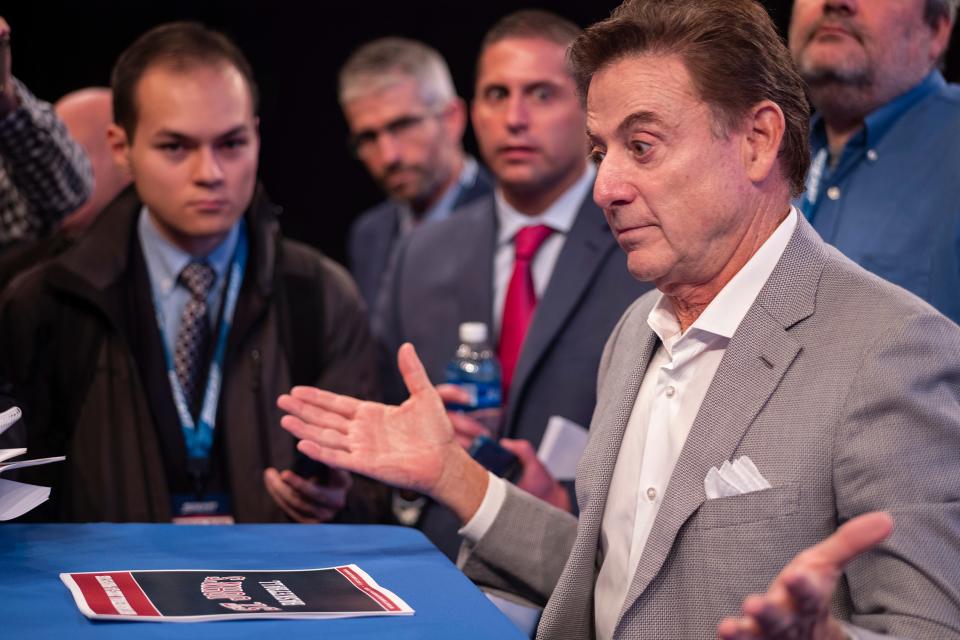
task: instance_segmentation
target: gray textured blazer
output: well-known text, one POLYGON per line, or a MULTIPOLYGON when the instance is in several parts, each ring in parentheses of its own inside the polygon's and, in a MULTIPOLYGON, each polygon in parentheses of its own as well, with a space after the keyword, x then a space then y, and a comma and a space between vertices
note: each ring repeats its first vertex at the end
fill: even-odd
MULTIPOLYGON (((604 343, 625 309, 650 288, 630 277, 623 252, 617 247, 601 212, 588 196, 581 205, 533 318, 513 377, 503 434, 515 438, 525 438, 538 447, 549 417, 557 414, 585 426, 590 422, 596 400, 594 384, 604 343)), ((375 320, 375 332, 381 337, 384 393, 389 402, 402 402, 407 396, 397 373, 396 351, 405 340, 413 343, 433 383, 444 382, 444 368, 457 349, 459 323, 478 320, 492 326, 493 289, 493 258, 498 227, 492 195, 465 207, 449 218, 416 230, 401 247, 375 320)), ((420 526, 431 539, 453 559, 459 549, 458 522, 449 511, 432 504, 425 512, 420 526)))
MULTIPOLYGON (((850 564, 832 603, 835 614, 866 630, 914 638, 960 638, 960 328, 914 296, 866 272, 823 242, 803 219, 778 265, 732 338, 678 460, 614 632, 617 638, 712 638, 722 617, 736 614, 745 595, 761 591, 796 553, 825 537, 848 518, 873 510, 889 510, 895 518, 895 533, 882 546, 850 564), (706 501, 702 482, 711 466, 748 454, 773 487, 764 491, 706 501)), ((542 602, 549 599, 537 635, 541 638, 593 638, 594 584, 600 562, 598 540, 607 495, 624 430, 657 339, 645 320, 656 296, 648 294, 626 312, 607 343, 598 379, 598 402, 588 447, 577 471, 580 522, 511 488, 495 524, 475 546, 462 549, 460 563, 474 581, 542 602)))

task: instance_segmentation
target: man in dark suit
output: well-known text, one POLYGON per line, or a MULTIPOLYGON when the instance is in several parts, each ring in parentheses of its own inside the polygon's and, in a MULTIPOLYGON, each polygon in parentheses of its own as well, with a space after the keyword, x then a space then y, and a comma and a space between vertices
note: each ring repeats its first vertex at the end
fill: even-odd
POLYGON ((348 248, 349 265, 371 312, 375 309, 380 287, 388 270, 398 241, 420 224, 444 219, 457 207, 489 193, 491 186, 489 175, 474 159, 464 153, 461 142, 466 123, 466 109, 463 101, 457 96, 448 67, 437 51, 421 42, 392 36, 367 43, 354 52, 341 69, 339 83, 339 98, 350 132, 352 150, 388 196, 387 200, 360 214, 349 233, 348 248))
MULTIPOLYGON (((398 380, 393 355, 403 341, 415 344, 435 385, 444 381, 444 367, 456 351, 460 322, 484 322, 490 327, 503 365, 505 405, 501 431, 502 443, 527 463, 519 485, 569 512, 573 501, 536 461, 535 452, 551 416, 560 416, 581 425, 588 425, 595 403, 594 385, 583 382, 595 378, 604 340, 620 315, 647 287, 631 279, 624 259, 590 196, 595 173, 585 160, 584 113, 564 61, 564 49, 581 31, 576 25, 547 12, 525 11, 507 16, 491 29, 481 48, 472 118, 482 155, 497 179, 496 193, 463 208, 456 216, 418 231, 400 250, 382 299, 380 332, 385 350, 385 393, 389 401, 401 402, 407 393, 398 380), (512 299, 516 277, 529 276, 537 303, 528 324, 518 321, 512 299), (520 273, 521 260, 514 260, 524 235, 540 229, 547 235, 529 260, 529 273, 520 273)), ((446 509, 432 503, 425 508, 418 524, 438 546, 453 558, 460 543, 455 518, 446 509)), ((465 444, 484 431, 478 422, 462 414, 451 413, 465 444)))

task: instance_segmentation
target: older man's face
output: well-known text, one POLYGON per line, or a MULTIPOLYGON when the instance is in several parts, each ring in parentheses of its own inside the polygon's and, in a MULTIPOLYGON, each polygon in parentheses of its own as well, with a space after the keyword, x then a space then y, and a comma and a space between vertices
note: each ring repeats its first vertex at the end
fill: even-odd
POLYGON ((426 104, 415 79, 406 79, 379 91, 358 96, 343 106, 357 156, 363 163, 372 177, 390 197, 410 203, 416 208, 435 199, 441 186, 449 179, 457 161, 462 129, 456 125, 456 107, 439 108, 426 104))
POLYGON ((790 50, 805 80, 812 85, 828 82, 867 88, 877 85, 883 86, 898 78, 909 78, 915 81, 927 73, 940 55, 943 46, 935 36, 935 32, 924 20, 924 0, 795 0, 789 34, 790 50))
POLYGON ((624 58, 595 73, 588 90, 587 124, 598 172, 593 197, 602 209, 618 243, 628 255, 628 270, 639 280, 654 282, 658 288, 669 294, 679 286, 708 283, 729 264, 746 231, 750 216, 744 215, 751 185, 744 168, 744 149, 740 134, 719 135, 709 107, 696 94, 684 63, 679 57, 642 55, 624 58))

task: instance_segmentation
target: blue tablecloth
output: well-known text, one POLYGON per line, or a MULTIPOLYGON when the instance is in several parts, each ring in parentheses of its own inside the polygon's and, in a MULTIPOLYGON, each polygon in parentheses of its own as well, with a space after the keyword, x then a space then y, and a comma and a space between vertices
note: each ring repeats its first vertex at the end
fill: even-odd
POLYGON ((504 639, 525 637, 418 531, 401 527, 329 525, 275 525, 187 526, 132 524, 34 525, 0 525, 0 635, 5 638, 175 638, 266 638, 270 640, 313 638, 415 638, 504 639), (249 620, 182 624, 89 621, 81 614, 68 590, 58 578, 61 572, 143 569, 296 569, 325 567, 356 562, 380 584, 406 601, 417 612, 412 616, 326 620, 249 620))

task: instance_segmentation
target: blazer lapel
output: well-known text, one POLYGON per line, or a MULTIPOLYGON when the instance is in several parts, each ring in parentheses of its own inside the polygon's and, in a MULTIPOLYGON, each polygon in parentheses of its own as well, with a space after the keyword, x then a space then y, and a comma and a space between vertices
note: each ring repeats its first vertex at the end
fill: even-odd
POLYGON ((813 313, 817 283, 821 268, 822 243, 811 236, 813 229, 801 218, 799 225, 774 271, 732 338, 706 395, 676 464, 621 612, 621 619, 660 571, 681 527, 705 500, 703 481, 709 469, 733 457, 744 435, 801 350, 801 344, 787 331, 791 326, 813 313))
POLYGON ((497 225, 493 198, 489 197, 482 205, 458 218, 459 233, 465 238, 471 238, 470 243, 451 243, 450 248, 451 254, 449 258, 457 263, 458 267, 454 270, 459 322, 477 321, 486 323, 492 332, 493 322, 493 266, 496 241, 497 225))
POLYGON ((617 348, 612 354, 590 430, 590 440, 579 465, 576 484, 580 511, 577 537, 557 587, 547 604, 537 633, 537 638, 566 637, 593 637, 593 596, 596 573, 602 561, 599 555, 599 535, 612 477, 625 431, 642 379, 659 340, 646 322, 649 306, 634 310, 633 322, 628 318, 617 341, 617 348))
MULTIPOLYGON (((526 336, 510 389, 510 398, 519 399, 525 385, 533 371, 567 321, 568 317, 573 313, 608 253, 615 250, 615 242, 603 217, 588 195, 581 206, 551 275, 547 288, 538 304, 526 336)), ((510 425, 518 402, 511 402, 505 424, 510 425)))

